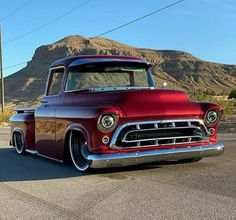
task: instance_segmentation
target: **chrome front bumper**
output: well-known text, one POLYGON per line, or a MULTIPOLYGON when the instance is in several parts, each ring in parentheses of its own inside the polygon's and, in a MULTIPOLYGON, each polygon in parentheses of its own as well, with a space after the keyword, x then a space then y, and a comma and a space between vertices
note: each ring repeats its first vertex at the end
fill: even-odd
POLYGON ((94 168, 117 167, 128 166, 138 164, 154 162, 158 161, 175 160, 185 159, 192 158, 197 158, 217 156, 223 154, 224 150, 224 145, 220 143, 220 144, 209 145, 203 146, 196 146, 183 148, 167 149, 160 149, 145 151, 139 151, 127 153, 105 154, 101 155, 97 155, 91 154, 92 155, 87 155, 87 159, 91 161, 91 167, 94 168))

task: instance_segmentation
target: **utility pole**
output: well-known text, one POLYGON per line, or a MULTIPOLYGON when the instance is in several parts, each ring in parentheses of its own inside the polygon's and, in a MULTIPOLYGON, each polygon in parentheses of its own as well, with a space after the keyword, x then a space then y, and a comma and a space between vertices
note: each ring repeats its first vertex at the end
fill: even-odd
POLYGON ((0 68, 1 84, 1 110, 3 114, 4 112, 5 103, 4 98, 4 80, 3 75, 2 60, 2 47, 1 32, 1 23, 0 25, 0 68))

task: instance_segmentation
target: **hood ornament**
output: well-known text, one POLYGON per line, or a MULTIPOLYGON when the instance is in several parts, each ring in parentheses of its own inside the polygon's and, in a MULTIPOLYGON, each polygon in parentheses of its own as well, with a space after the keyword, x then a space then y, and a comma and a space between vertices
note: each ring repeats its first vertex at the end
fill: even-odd
POLYGON ((166 88, 168 84, 166 83, 168 82, 163 82, 162 86, 160 87, 165 88, 166 88))

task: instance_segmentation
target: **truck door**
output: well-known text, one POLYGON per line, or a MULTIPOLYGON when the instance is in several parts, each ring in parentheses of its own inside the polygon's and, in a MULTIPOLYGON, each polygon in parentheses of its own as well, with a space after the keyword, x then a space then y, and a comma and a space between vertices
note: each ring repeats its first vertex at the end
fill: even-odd
POLYGON ((37 109, 35 113, 35 127, 36 147, 38 154, 47 157, 54 159, 58 158, 57 154, 56 145, 56 126, 55 115, 57 107, 63 102, 63 97, 62 88, 64 75, 64 71, 65 71, 64 67, 58 67, 56 68, 50 69, 46 88, 45 97, 41 101, 41 105, 37 109))

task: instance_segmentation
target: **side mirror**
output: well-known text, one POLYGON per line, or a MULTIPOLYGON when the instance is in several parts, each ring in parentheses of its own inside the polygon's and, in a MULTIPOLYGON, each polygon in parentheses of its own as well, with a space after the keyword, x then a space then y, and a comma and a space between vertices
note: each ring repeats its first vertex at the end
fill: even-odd
POLYGON ((163 82, 162 86, 160 87, 165 88, 166 88, 168 84, 166 83, 168 82, 163 82))

